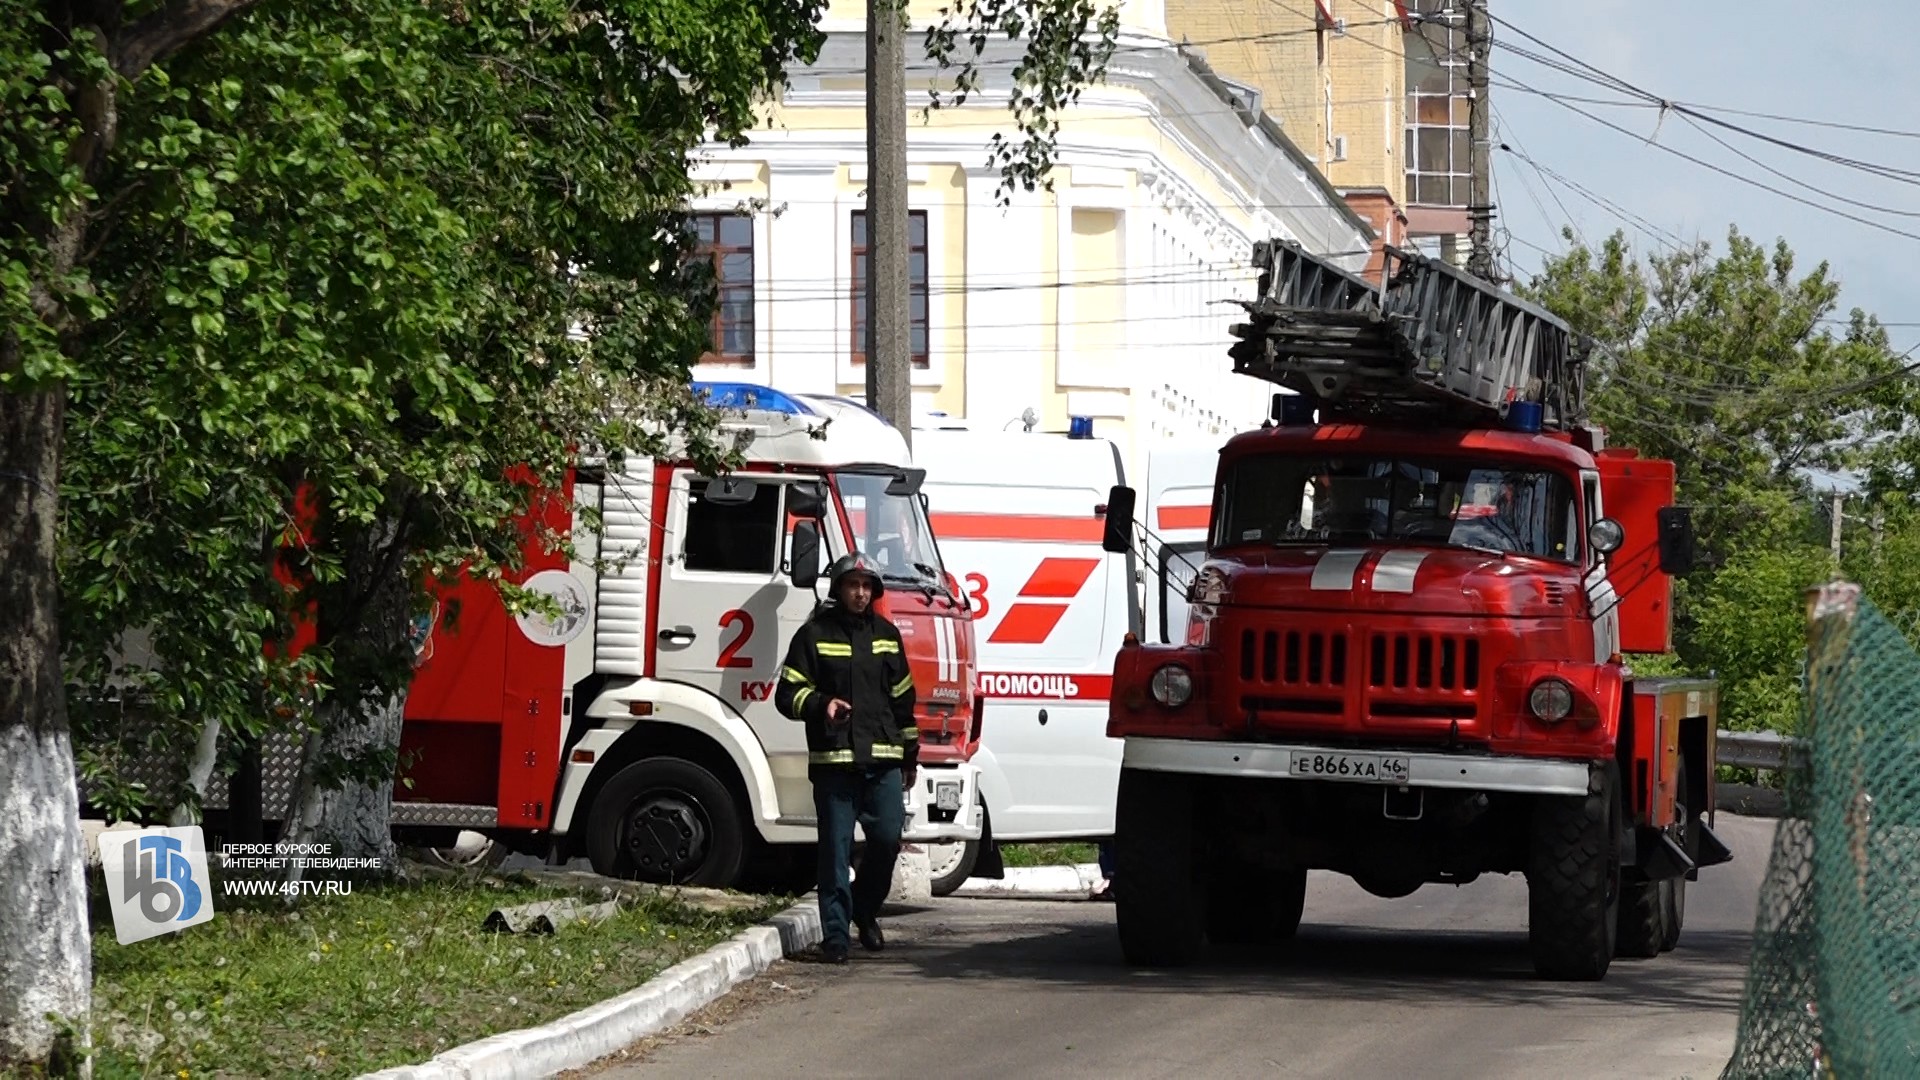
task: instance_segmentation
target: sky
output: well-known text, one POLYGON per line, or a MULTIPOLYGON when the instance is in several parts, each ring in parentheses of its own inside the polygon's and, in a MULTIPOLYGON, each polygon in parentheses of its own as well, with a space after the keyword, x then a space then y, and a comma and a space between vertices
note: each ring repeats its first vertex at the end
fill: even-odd
POLYGON ((1509 266, 1522 281, 1541 265, 1540 248, 1561 251, 1560 229, 1569 223, 1593 246, 1621 228, 1637 251, 1658 251, 1675 239, 1709 241, 1722 252, 1729 225, 1769 245, 1783 238, 1796 253, 1796 275, 1825 261, 1842 286, 1838 318, 1857 305, 1883 321, 1897 350, 1920 344, 1920 114, 1920 79, 1907 3, 1885 0, 1831 6, 1764 0, 1736 4, 1703 0, 1488 0, 1495 21, 1492 100, 1496 124, 1495 174, 1496 228, 1505 228, 1509 266), (1632 96, 1539 65, 1503 49, 1505 42, 1551 57, 1520 30, 1642 90, 1791 143, 1914 174, 1892 179, 1825 162, 1708 125, 1706 129, 1759 162, 1744 160, 1678 115, 1648 103, 1634 108, 1574 102, 1580 110, 1628 130, 1618 133, 1541 95, 1502 82, 1583 98, 1625 100, 1632 96), (1839 217, 1681 159, 1660 147, 1672 148, 1815 203, 1866 219, 1866 224, 1839 217), (1821 121, 1806 125, 1716 111, 1735 109, 1821 121), (1906 137, 1836 129, 1835 123, 1895 129, 1906 137))

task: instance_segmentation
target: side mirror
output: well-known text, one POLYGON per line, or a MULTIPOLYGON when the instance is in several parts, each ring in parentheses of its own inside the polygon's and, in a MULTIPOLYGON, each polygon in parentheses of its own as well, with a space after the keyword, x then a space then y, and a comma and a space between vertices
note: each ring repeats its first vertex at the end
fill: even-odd
POLYGON ((1115 485, 1110 490, 1106 505, 1102 548, 1109 553, 1123 554, 1131 550, 1136 501, 1136 490, 1124 485, 1115 485))
POLYGON ((787 512, 790 516, 804 518, 819 518, 824 514, 826 503, 826 494, 824 489, 819 483, 797 483, 790 486, 787 501, 787 512))
POLYGON ((1662 572, 1676 577, 1691 573, 1695 567, 1695 540, 1689 507, 1664 507, 1657 510, 1659 567, 1662 572))
POLYGON ((1588 530, 1588 543, 1593 550, 1601 554, 1610 554, 1620 549, 1625 539, 1624 529, 1618 521, 1610 518, 1602 518, 1594 523, 1588 530))
POLYGON ((820 578, 820 539, 818 527, 813 521, 800 521, 793 526, 791 538, 791 552, 788 570, 789 581, 794 588, 812 591, 820 578))
POLYGON ((919 494, 927 472, 923 469, 908 468, 896 473, 889 481, 884 493, 890 496, 910 496, 919 494))
POLYGON ((757 493, 758 487, 754 481, 732 477, 722 477, 707 480, 700 496, 705 501, 716 506, 743 506, 752 503, 757 493))

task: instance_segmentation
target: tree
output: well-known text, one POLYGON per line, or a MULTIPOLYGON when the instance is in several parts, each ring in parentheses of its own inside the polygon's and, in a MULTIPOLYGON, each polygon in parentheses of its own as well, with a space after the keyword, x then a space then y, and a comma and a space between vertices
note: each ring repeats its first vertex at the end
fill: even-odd
POLYGON ((1010 75, 1014 88, 1008 106, 1016 134, 1011 137, 996 131, 989 139, 989 163, 1001 168, 1003 180, 998 195, 1004 203, 1015 186, 1030 192, 1044 185, 1048 190, 1061 114, 1077 102, 1084 88, 1102 79, 1118 35, 1118 4, 1102 8, 1091 0, 955 0, 941 9, 941 19, 926 29, 925 52, 940 68, 954 70, 951 89, 931 91, 929 108, 962 104, 982 90, 982 62, 995 35, 1027 42, 1010 75))
POLYGON ((112 208, 97 187, 116 150, 123 98, 161 62, 251 6, 251 0, 190 0, 170 5, 51 1, 43 4, 10 3, 0 26, 0 235, 0 860, 9 869, 0 884, 0 905, 10 914, 0 932, 0 1071, 77 1068, 74 1032, 85 1030, 91 967, 87 943, 86 894, 70 736, 62 687, 56 570, 59 465, 68 380, 76 370, 82 330, 107 302, 87 274, 91 248, 112 208))
POLYGON ((1833 571, 1825 539, 1824 505, 1815 488, 1830 488, 1841 475, 1859 475, 1878 493, 1911 490, 1912 462, 1913 367, 1891 351, 1884 327, 1861 310, 1837 320, 1840 287, 1823 263, 1802 277, 1784 240, 1767 249, 1733 229, 1721 255, 1707 245, 1638 259, 1617 232, 1597 252, 1578 244, 1548 262, 1523 291, 1603 346, 1588 374, 1591 409, 1610 440, 1677 463, 1680 502, 1695 506, 1705 572, 1676 584, 1677 652, 1690 668, 1721 673, 1729 720, 1746 727, 1790 724, 1798 704, 1798 658, 1804 642, 1803 590, 1833 571))
POLYGON ((370 753, 315 755, 307 779, 316 792, 356 766, 393 776, 390 744, 420 568, 512 564, 511 516, 531 497, 505 470, 526 461, 534 479, 551 478, 568 444, 584 435, 657 437, 661 422, 702 429, 683 378, 701 323, 702 281, 683 270, 686 153, 711 130, 732 136, 790 60, 811 47, 817 2, 620 3, 276 4, 210 38, 243 4, 182 3, 122 26, 117 4, 58 9, 4 32, 7 231, 0 255, 8 317, 0 408, 9 510, 0 529, 8 569, 1 658, 0 801, 10 917, 0 935, 0 1067, 71 1063, 60 1030, 84 1030, 88 979, 84 891, 55 617, 56 484, 76 495, 65 531, 74 671, 103 683, 121 630, 146 624, 157 663, 132 678, 165 713, 260 725, 247 706, 284 690, 321 722, 323 750, 360 745, 370 753), (293 595, 277 590, 270 572, 297 488, 315 496, 293 595), (262 650, 303 610, 315 612, 316 645, 277 675, 262 650), (62 420, 77 434, 69 472, 60 472, 62 420))

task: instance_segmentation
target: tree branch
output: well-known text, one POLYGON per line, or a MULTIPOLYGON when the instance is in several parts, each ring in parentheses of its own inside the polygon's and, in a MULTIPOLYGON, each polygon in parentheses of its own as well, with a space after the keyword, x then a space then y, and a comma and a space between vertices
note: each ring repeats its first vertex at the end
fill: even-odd
POLYGON ((230 18, 255 6, 261 0, 184 0, 147 16, 132 26, 116 41, 111 58, 115 72, 129 81, 138 80, 151 66, 213 31, 230 18))

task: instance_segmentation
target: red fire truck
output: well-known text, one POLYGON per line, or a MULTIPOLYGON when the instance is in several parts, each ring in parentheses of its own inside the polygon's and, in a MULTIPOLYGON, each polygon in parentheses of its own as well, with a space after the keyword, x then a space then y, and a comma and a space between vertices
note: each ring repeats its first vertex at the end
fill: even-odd
MULTIPOLYGON (((443 592, 423 633, 401 733, 402 772, 390 818, 398 837, 421 846, 453 849, 461 832, 481 833, 502 847, 559 861, 585 856, 600 873, 664 883, 805 888, 812 881, 815 823, 803 730, 774 709, 772 692, 788 639, 819 601, 822 567, 856 548, 882 564, 886 587, 878 608, 900 628, 918 691, 919 780, 904 797, 909 842, 965 844, 982 836, 978 769, 971 761, 981 736, 971 615, 959 583, 943 568, 904 438, 876 415, 849 399, 786 394, 755 385, 709 383, 696 387, 727 414, 724 429, 748 434, 743 468, 723 477, 707 477, 683 460, 628 457, 621 468, 583 465, 569 472, 557 497, 540 500, 525 523, 576 535, 576 562, 530 539, 518 584, 555 600, 562 615, 510 615, 491 583, 467 580, 443 592), (598 532, 580 527, 588 510, 602 519, 598 532)), ((262 749, 263 817, 283 821, 299 761, 298 744, 277 734, 262 749)), ((205 804, 224 808, 227 785, 216 780, 205 804)))
MULTIPOLYGON (((1206 549, 1189 594, 1184 644, 1126 644, 1115 659, 1109 733, 1125 742, 1116 821, 1118 932, 1129 963, 1170 966, 1193 961, 1205 942, 1270 943, 1296 932, 1310 868, 1345 873, 1374 895, 1395 899, 1429 884, 1465 884, 1483 873, 1523 873, 1529 885, 1531 957, 1543 978, 1600 980, 1616 955, 1655 956, 1678 941, 1687 881, 1730 854, 1711 830, 1718 685, 1710 679, 1638 678, 1627 657, 1669 650, 1671 576, 1690 569, 1691 521, 1675 506, 1673 465, 1605 446, 1602 432, 1584 423, 1582 343, 1555 317, 1446 264, 1393 250, 1385 285, 1377 288, 1287 242, 1259 245, 1260 292, 1232 350, 1236 371, 1279 384, 1268 426, 1236 437, 1220 449, 1206 549)), ((1106 550, 1126 550, 1134 540, 1134 492, 1118 487, 1110 494, 1106 550)))

